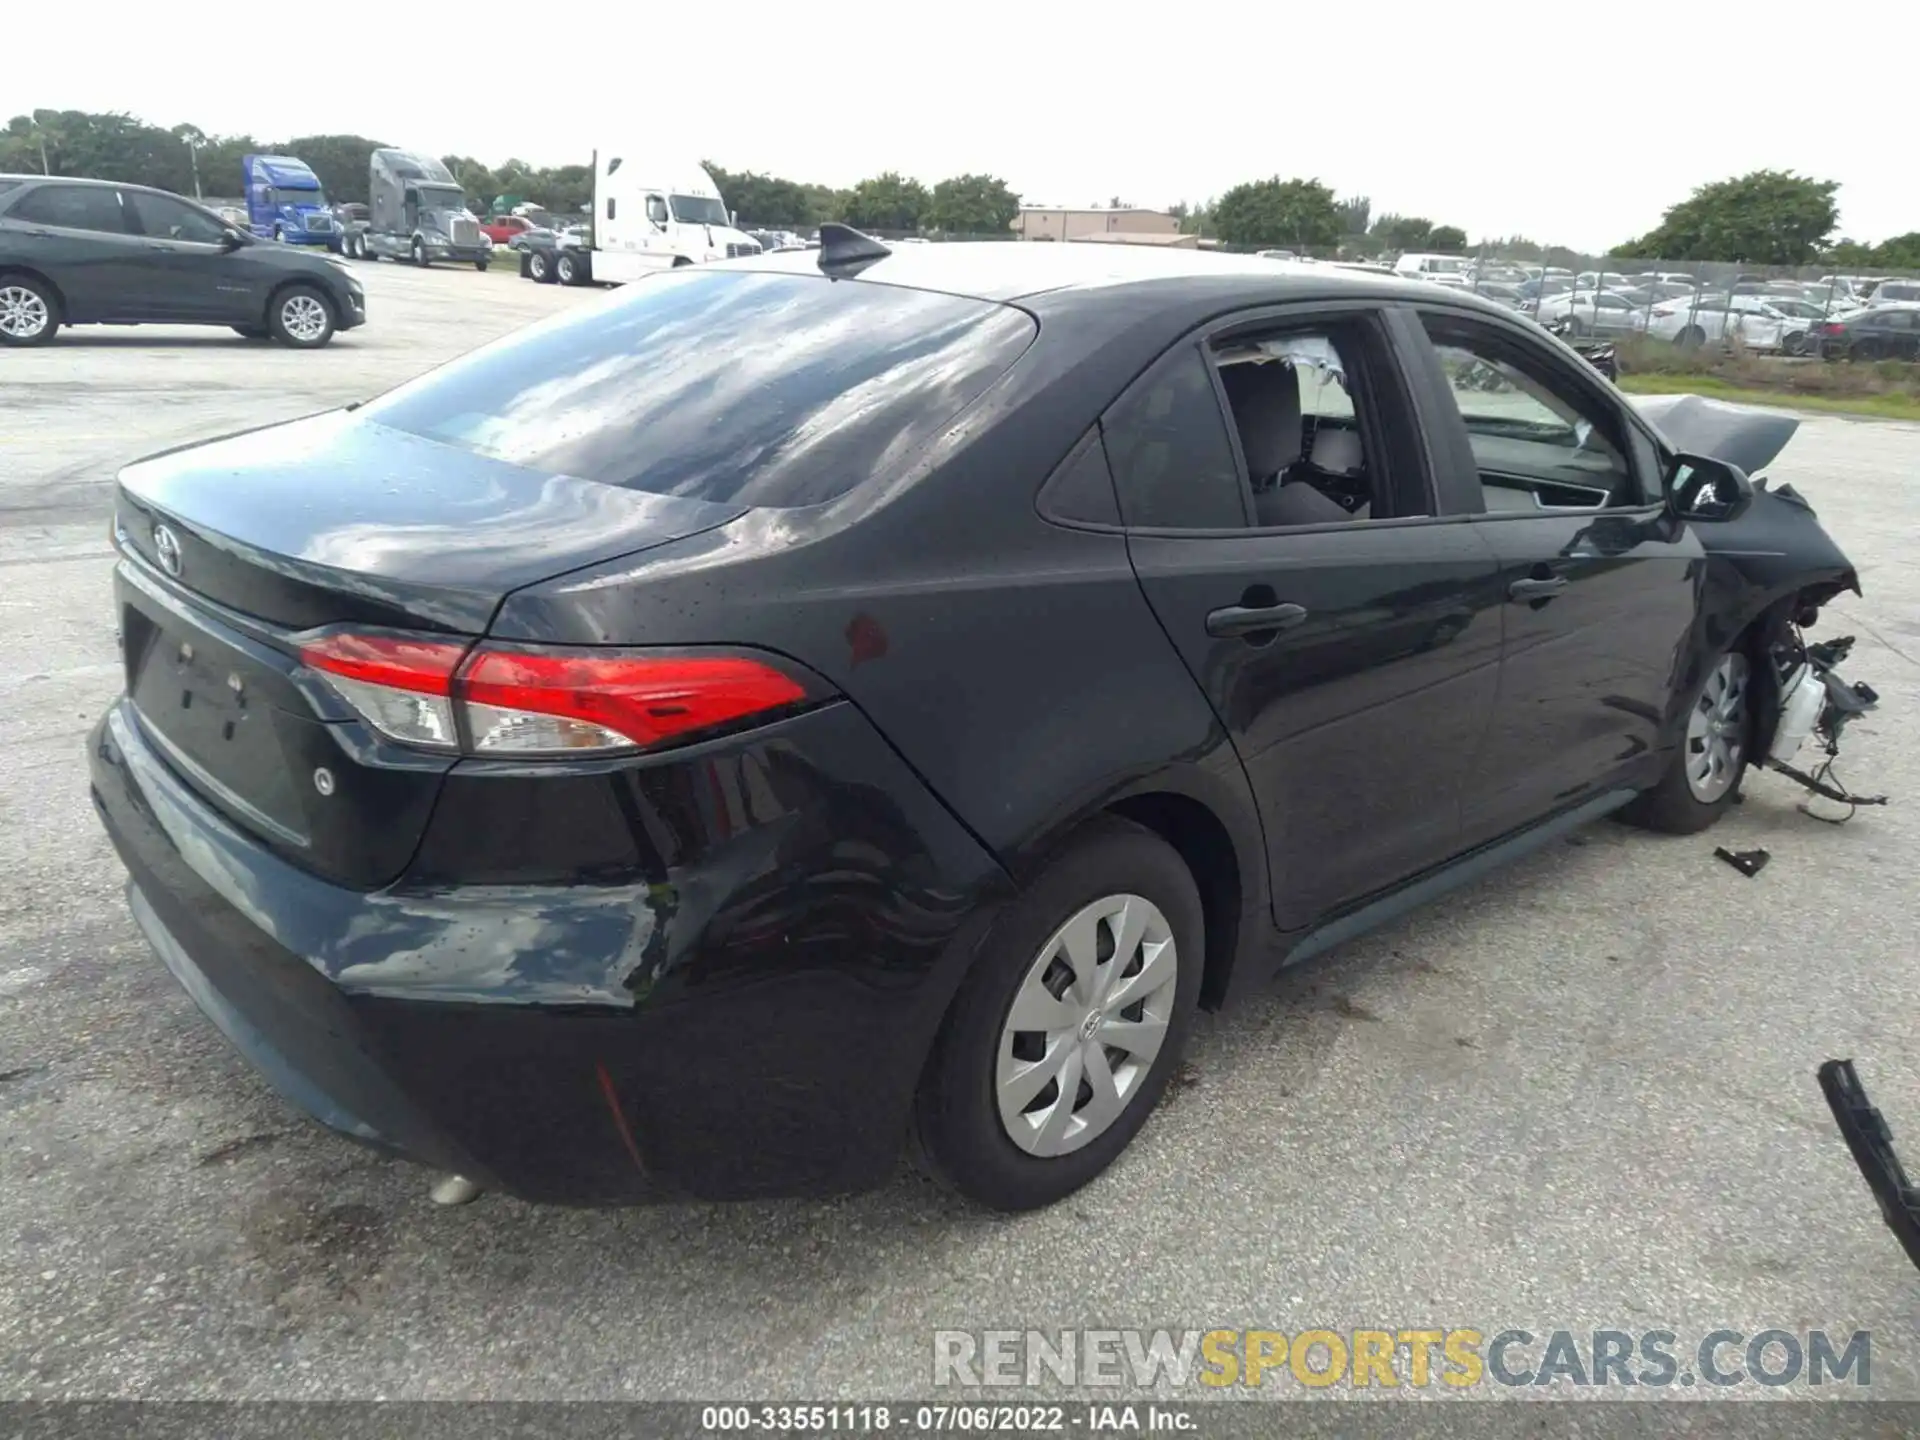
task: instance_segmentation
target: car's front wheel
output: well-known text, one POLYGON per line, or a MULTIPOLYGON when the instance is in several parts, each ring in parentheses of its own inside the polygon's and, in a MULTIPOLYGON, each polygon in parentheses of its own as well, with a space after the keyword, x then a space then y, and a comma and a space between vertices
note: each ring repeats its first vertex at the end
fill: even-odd
POLYGON ((1666 833, 1691 834, 1710 828, 1735 801, 1748 763, 1753 727, 1754 676, 1751 658, 1737 646, 1722 654, 1709 672, 1687 714, 1686 730, 1678 751, 1658 784, 1638 797, 1620 813, 1629 822, 1666 833))
POLYGON ((0 275, 0 344, 19 346, 39 345, 50 341, 60 326, 61 314, 58 301, 51 289, 36 279, 22 275, 0 275))
POLYGON ((936 1178, 976 1201, 1004 1211, 1027 1210, 1054 1203, 1099 1175, 1133 1139, 1162 1094, 1180 1056, 1200 987, 1204 950, 1204 916, 1194 880, 1178 853, 1149 831, 1115 818, 1088 826, 998 918, 983 955, 953 1004, 916 1098, 916 1149, 936 1178))
POLYGON ((329 342, 336 328, 332 307, 321 292, 307 285, 294 285, 274 296, 269 310, 268 327, 276 340, 297 348, 317 348, 329 342))

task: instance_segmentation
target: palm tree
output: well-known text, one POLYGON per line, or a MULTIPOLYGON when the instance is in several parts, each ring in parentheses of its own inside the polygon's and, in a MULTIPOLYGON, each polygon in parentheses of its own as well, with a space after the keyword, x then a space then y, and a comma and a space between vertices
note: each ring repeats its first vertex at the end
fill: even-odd
POLYGON ((43 175, 51 175, 48 151, 48 145, 50 138, 56 153, 66 140, 53 111, 38 110, 33 113, 28 137, 37 143, 43 175))
POLYGON ((195 200, 203 199, 197 161, 197 150, 207 143, 207 135, 196 126, 183 123, 173 127, 169 133, 182 142, 189 152, 195 200))

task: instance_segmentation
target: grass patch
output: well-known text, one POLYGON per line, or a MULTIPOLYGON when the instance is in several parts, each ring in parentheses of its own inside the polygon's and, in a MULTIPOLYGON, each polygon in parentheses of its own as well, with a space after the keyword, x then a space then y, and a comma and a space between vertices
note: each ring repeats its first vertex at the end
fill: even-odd
POLYGON ((1739 386, 1712 374, 1683 373, 1622 374, 1618 383, 1622 390, 1636 394, 1668 394, 1693 393, 1734 403, 1888 419, 1920 421, 1920 398, 1902 394, 1841 396, 1739 386))
POLYGON ((1621 389, 1640 394, 1697 393, 1734 402, 1893 419, 1920 420, 1920 365, 1901 361, 1837 362, 1758 355, 1737 345, 1686 348, 1645 337, 1632 337, 1617 345, 1621 389))

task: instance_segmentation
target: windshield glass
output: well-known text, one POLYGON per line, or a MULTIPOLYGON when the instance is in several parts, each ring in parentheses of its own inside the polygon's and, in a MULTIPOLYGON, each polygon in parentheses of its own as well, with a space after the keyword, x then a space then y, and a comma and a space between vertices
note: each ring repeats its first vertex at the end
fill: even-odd
POLYGON ((721 200, 713 197, 700 197, 678 194, 674 194, 669 197, 672 214, 676 220, 687 223, 724 226, 729 223, 725 208, 721 200))
POLYGON ((441 187, 421 186, 418 191, 420 208, 442 211, 459 211, 465 209, 463 193, 459 190, 441 187))
POLYGON ((272 203, 276 205, 310 206, 325 207, 327 203, 324 191, 317 189, 276 187, 270 193, 272 203))
POLYGON ((572 310, 407 383, 358 412, 374 422, 533 469, 656 493, 757 506, 802 506, 828 501, 871 475, 900 473, 906 462, 1015 361, 1034 338, 1034 322, 1022 312, 989 302, 890 286, 828 282, 816 277, 687 268, 633 282, 612 301, 572 310))

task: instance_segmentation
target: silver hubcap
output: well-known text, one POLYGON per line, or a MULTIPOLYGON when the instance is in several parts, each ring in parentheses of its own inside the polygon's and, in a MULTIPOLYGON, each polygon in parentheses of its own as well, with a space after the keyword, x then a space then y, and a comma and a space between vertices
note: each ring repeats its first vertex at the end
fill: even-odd
POLYGON ((1108 1130, 1140 1092, 1165 1038, 1177 991, 1178 959, 1169 924, 1159 908, 1139 895, 1108 895, 1081 909, 1050 937, 1028 969, 1010 1007, 997 1052, 996 1094, 1003 1125, 1011 1139, 1029 1154, 1050 1158, 1075 1151, 1108 1130))
POLYGON ((0 287, 0 332, 19 339, 32 339, 45 330, 49 320, 48 308, 41 296, 29 289, 18 285, 0 287))
POLYGON ((1686 774, 1691 794, 1703 803, 1714 803, 1729 791, 1738 773, 1748 726, 1749 665, 1745 656, 1730 652, 1714 669, 1688 720, 1686 774))
POLYGON ((297 295, 290 298, 284 303, 281 314, 282 325, 288 334, 297 340, 308 341, 317 339, 325 332, 328 317, 322 304, 311 296, 297 295))

